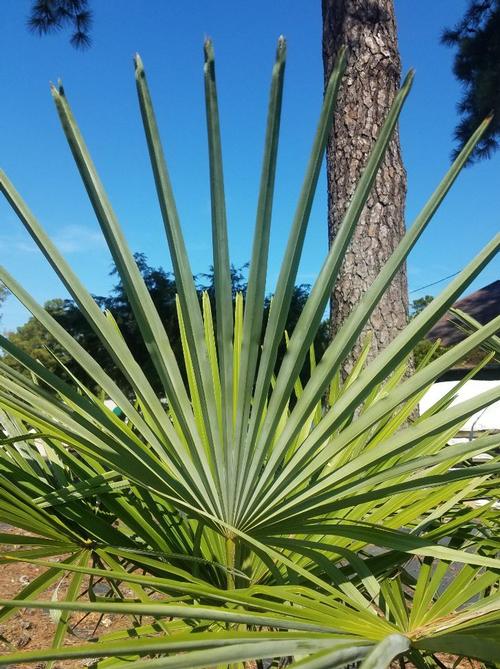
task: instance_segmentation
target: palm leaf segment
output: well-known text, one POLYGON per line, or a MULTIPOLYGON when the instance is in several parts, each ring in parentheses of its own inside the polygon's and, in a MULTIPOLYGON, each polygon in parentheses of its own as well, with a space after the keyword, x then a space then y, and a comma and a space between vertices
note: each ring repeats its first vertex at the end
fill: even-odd
MULTIPOLYGON (((68 265, 4 173, 0 174, 0 189, 85 316, 131 389, 125 392, 2 267, 0 278, 94 380, 98 394, 75 378, 66 383, 2 336, 0 344, 31 373, 19 374, 0 361, 3 432, 0 466, 0 502, 4 521, 31 534, 23 548, 6 552, 3 561, 24 560, 46 567, 46 571, 0 611, 0 622, 24 605, 48 607, 35 599, 65 572, 73 576, 64 601, 50 602, 53 609, 154 615, 161 622, 140 627, 137 640, 116 632, 94 648, 61 646, 70 623, 67 613, 60 616, 52 649, 24 655, 25 661, 74 657, 128 656, 129 666, 201 667, 256 658, 293 656, 297 667, 332 667, 364 659, 365 666, 381 666, 405 652, 419 667, 435 649, 464 654, 468 642, 478 657, 499 658, 493 631, 498 624, 495 525, 489 506, 464 512, 463 501, 494 493, 498 461, 463 468, 460 463, 499 446, 499 435, 484 436, 465 444, 447 445, 468 416, 500 398, 498 387, 451 408, 453 393, 409 425, 420 396, 442 373, 478 346, 489 346, 500 320, 475 328, 464 341, 408 376, 405 365, 414 346, 499 250, 500 236, 496 236, 428 307, 374 361, 363 367, 370 341, 349 378, 341 380, 340 365, 359 336, 377 302, 419 238, 489 123, 485 121, 465 146, 360 303, 316 365, 312 345, 343 258, 410 89, 412 72, 398 93, 294 331, 279 370, 276 361, 290 303, 346 55, 341 52, 328 84, 267 324, 262 334, 267 264, 285 63, 285 41, 280 37, 272 77, 263 164, 247 294, 233 305, 213 45, 205 43, 205 86, 211 187, 215 315, 207 295, 200 304, 187 254, 142 61, 135 57, 137 91, 162 216, 178 288, 178 311, 185 358, 185 377, 123 234, 61 86, 52 90, 61 124, 165 393, 159 398, 125 342, 110 313, 103 313, 68 265), (442 587, 449 562, 460 563, 460 588, 442 587), (109 584, 110 601, 96 602, 92 585, 101 579, 109 584), (103 391, 126 416, 123 422, 99 399, 103 391), (312 373, 304 386, 299 377, 308 354, 312 373), (77 601, 86 575, 91 602, 77 601), (136 601, 128 601, 119 584, 126 583, 136 601), (406 565, 421 563, 417 578, 406 565), (487 595, 471 605, 470 600, 485 590, 487 595), (62 564, 50 558, 68 554, 62 564), (187 622, 166 622, 171 616, 187 622)), ((19 544, 19 538, 6 534, 1 541, 19 544)))

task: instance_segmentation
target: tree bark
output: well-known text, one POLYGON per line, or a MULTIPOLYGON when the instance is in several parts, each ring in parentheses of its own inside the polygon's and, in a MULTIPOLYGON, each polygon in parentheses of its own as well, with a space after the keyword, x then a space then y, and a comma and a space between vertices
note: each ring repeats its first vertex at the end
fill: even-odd
MULTIPOLYGON (((338 49, 345 44, 348 50, 348 64, 339 92, 332 131, 327 147, 328 229, 330 245, 334 238, 378 134, 400 84, 401 64, 399 54, 393 0, 322 0, 323 18, 323 57, 325 82, 329 77, 338 49)), ((406 192, 406 174, 402 161, 398 130, 394 134, 349 248, 332 295, 330 324, 332 338, 353 310, 395 248, 404 233, 404 212, 406 192)), ((373 331, 373 342, 369 359, 374 357, 406 326, 408 314, 408 299, 406 266, 397 275, 371 317, 364 331, 373 331)), ((362 335, 344 365, 344 374, 349 372, 359 353, 362 335)))

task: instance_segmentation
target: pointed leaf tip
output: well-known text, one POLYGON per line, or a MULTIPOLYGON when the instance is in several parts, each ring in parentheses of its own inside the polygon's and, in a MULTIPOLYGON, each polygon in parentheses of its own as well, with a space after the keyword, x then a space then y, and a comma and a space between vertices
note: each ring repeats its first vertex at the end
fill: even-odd
POLYGON ((339 48, 334 66, 332 69, 332 76, 336 68, 335 65, 337 62, 342 75, 346 67, 348 50, 345 45, 339 48))
POLYGON ((143 63, 139 53, 136 52, 134 55, 133 59, 136 70, 141 69, 142 71, 143 67, 143 63))
POLYGON ((49 83, 51 93, 54 98, 57 98, 61 96, 64 96, 64 88, 62 84, 62 80, 58 78, 57 85, 55 84, 51 81, 49 83))
POLYGON ((204 42, 204 49, 205 61, 206 63, 210 62, 214 60, 214 51, 212 39, 207 37, 204 42))
POLYGON ((411 68, 408 72, 405 78, 403 83, 403 87, 406 86, 411 86, 413 82, 415 76, 415 72, 416 72, 415 68, 411 68))
POLYGON ((286 40, 284 36, 280 35, 278 39, 276 56, 277 60, 283 60, 286 54, 286 40))
POLYGON ((140 77, 144 77, 145 74, 143 62, 139 54, 137 53, 136 52, 133 59, 134 63, 134 67, 136 80, 140 78, 140 77))

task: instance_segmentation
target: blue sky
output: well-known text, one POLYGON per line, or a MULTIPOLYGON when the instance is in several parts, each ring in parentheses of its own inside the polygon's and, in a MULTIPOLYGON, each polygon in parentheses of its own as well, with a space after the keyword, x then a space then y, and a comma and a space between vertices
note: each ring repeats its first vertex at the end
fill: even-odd
MULTIPOLYGON (((3 94, 0 110, 0 163, 39 219, 59 245, 91 292, 104 295, 114 283, 109 274, 111 261, 62 134, 49 91, 49 82, 60 78, 133 251, 145 252, 151 264, 171 267, 156 198, 135 94, 132 55, 139 50, 147 71, 194 272, 206 271, 211 262, 207 153, 202 80, 202 38, 212 36, 215 45, 232 261, 238 266, 249 260, 259 178, 269 82, 277 37, 283 33, 289 42, 268 286, 273 288, 313 137, 322 97, 321 0, 254 0, 250 3, 232 0, 147 0, 94 0, 93 47, 84 53, 71 48, 66 32, 40 39, 28 33, 25 26, 30 0, 3 0, 0 37, 3 52, 0 73, 3 94)), ((395 0, 404 71, 416 67, 415 84, 400 121, 403 155, 408 174, 407 224, 410 224, 448 166, 460 89, 451 72, 452 52, 439 44, 440 31, 460 18, 466 5, 465 0, 395 0)), ((465 170, 408 261, 411 291, 457 271, 499 230, 500 206, 500 156, 465 170)), ((41 302, 66 293, 5 201, 0 201, 0 261, 41 302)), ((326 180, 322 177, 313 210, 298 281, 312 283, 327 249, 326 222, 326 180)), ((11 330, 27 319, 27 312, 11 297, 3 307, 2 330, 11 330)), ((474 289, 500 278, 499 261, 493 261, 473 285, 474 289)), ((438 291, 444 284, 425 291, 412 293, 411 298, 438 291)))

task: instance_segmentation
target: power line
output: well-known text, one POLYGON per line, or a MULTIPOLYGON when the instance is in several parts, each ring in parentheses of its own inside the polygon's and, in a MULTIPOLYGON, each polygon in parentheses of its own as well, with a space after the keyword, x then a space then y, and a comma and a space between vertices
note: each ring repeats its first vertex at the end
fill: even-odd
POLYGON ((462 270, 460 270, 456 272, 437 281, 428 284, 413 290, 409 291, 410 294, 417 292, 438 284, 459 274, 462 270))

